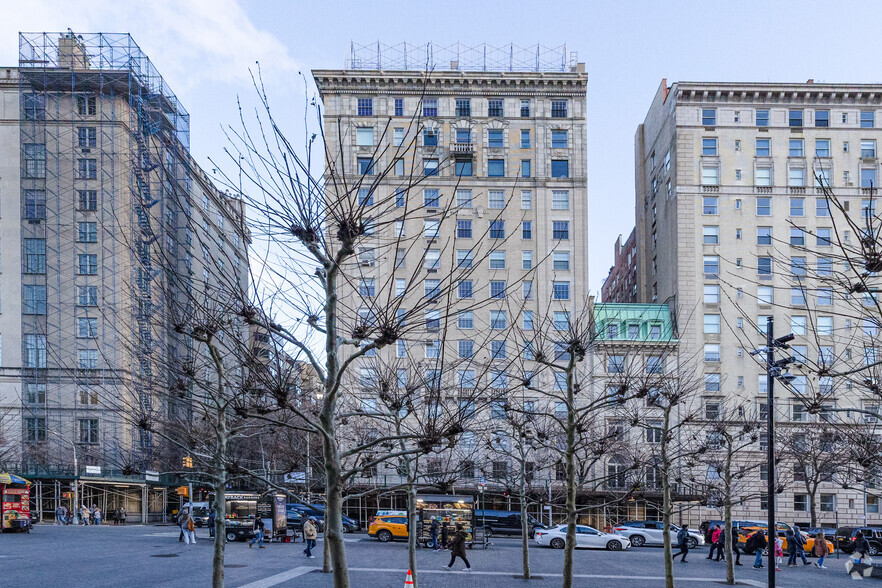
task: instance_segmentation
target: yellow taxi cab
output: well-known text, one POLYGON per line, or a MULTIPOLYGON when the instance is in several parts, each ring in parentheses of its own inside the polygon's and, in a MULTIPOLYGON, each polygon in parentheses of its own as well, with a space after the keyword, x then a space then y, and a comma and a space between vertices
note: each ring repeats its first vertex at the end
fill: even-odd
POLYGON ((382 542, 388 542, 398 539, 407 539, 408 535, 407 526, 407 515, 406 511, 378 511, 377 515, 372 518, 369 524, 368 532, 369 536, 374 537, 382 542))
MULTIPOLYGON (((766 532, 768 526, 749 526, 740 529, 739 541, 739 545, 744 545, 750 535, 759 530, 766 532)), ((776 524, 778 536, 782 539, 782 549, 786 556, 788 548, 787 545, 786 531, 792 528, 788 525, 783 523, 776 524)), ((805 542, 804 551, 807 556, 811 556, 813 552, 815 536, 802 533, 805 538, 805 542)), ((832 554, 834 551, 834 545, 831 541, 827 540, 828 553, 832 554)))

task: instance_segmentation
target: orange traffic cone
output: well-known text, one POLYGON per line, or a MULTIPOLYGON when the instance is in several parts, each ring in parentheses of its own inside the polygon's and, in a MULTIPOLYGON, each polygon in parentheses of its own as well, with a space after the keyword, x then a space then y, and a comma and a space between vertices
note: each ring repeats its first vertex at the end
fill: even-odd
POLYGON ((414 584, 413 582, 411 570, 408 570, 404 586, 406 588, 409 586, 413 586, 414 584))

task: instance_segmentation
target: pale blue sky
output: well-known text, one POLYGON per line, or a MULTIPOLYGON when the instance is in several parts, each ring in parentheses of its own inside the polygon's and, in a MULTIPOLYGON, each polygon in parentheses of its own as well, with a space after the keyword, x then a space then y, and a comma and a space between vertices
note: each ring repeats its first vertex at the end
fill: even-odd
POLYGON ((252 0, 154 0, 150 1, 96 0, 84 4, 65 1, 32 0, 7 4, 0 27, 0 66, 17 63, 17 31, 32 31, 129 32, 151 58, 191 114, 191 146, 196 159, 209 169, 208 157, 223 158, 221 125, 235 123, 237 93, 252 101, 248 69, 259 59, 277 112, 298 138, 302 128, 304 89, 297 71, 307 74, 311 68, 342 68, 351 40, 448 44, 452 42, 557 46, 566 43, 588 70, 588 164, 590 287, 597 292, 610 266, 615 236, 630 231, 634 221, 633 138, 661 79, 701 81, 775 81, 880 82, 879 40, 882 4, 864 1, 728 1, 541 2, 421 1, 371 2, 252 0))

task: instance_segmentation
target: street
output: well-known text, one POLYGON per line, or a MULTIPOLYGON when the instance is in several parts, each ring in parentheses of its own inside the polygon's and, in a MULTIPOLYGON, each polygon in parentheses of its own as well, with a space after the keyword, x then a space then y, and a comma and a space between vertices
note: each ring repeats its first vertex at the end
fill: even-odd
MULTIPOLYGON (((210 586, 212 545, 206 529, 197 529, 197 544, 189 546, 178 542, 178 529, 170 526, 85 527, 38 525, 31 534, 0 534, 0 565, 14 581, 44 585, 104 587, 133 586, 137 587, 210 586)), ((459 559, 454 572, 439 569, 448 562, 449 552, 418 551, 420 571, 419 584, 425 588, 449 587, 454 576, 456 586, 489 588, 517 586, 544 587, 560 586, 563 551, 531 547, 532 572, 543 579, 527 581, 514 577, 521 572, 520 540, 515 538, 495 538, 490 550, 469 550, 468 555, 474 571, 462 573, 459 559)), ((314 560, 303 557, 303 544, 267 544, 266 549, 251 548, 245 543, 232 543, 227 546, 226 585, 236 588, 258 588, 306 586, 324 588, 333 586, 331 575, 320 573, 322 543, 320 539, 314 560)), ((646 547, 622 552, 576 550, 575 586, 607 587, 629 585, 651 588, 663 587, 662 549, 646 547)), ((407 569, 406 543, 382 544, 362 533, 345 536, 352 587, 402 587, 407 569)), ((777 584, 783 588, 812 586, 837 587, 853 582, 844 572, 845 559, 828 559, 828 571, 810 566, 782 569, 777 584)), ((706 560, 707 548, 691 551, 688 564, 674 563, 678 586, 718 586, 725 575, 724 564, 706 560)), ((744 566, 736 569, 736 577, 742 585, 765 586, 766 572, 752 569, 752 557, 743 557, 744 566)))

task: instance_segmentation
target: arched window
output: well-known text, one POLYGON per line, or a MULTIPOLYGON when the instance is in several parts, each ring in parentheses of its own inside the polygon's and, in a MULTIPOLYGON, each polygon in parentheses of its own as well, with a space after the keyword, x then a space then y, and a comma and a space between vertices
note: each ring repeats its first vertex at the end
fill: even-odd
POLYGON ((607 464, 607 481, 609 489, 624 489, 627 485, 626 477, 627 467, 624 460, 619 457, 615 456, 610 458, 607 464))

